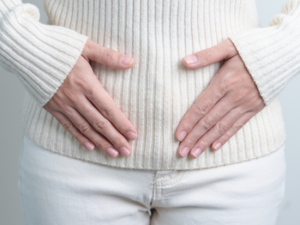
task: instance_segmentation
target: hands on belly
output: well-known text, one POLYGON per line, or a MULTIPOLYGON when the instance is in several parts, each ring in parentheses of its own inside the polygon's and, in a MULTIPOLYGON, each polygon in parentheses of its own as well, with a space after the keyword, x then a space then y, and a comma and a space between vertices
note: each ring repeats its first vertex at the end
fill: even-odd
MULTIPOLYGON (((181 142, 178 149, 178 154, 182 157, 186 157, 189 152, 192 158, 196 158, 211 145, 214 150, 218 150, 223 145, 246 123, 255 115, 265 107, 264 103, 254 82, 232 42, 228 39, 218 45, 183 58, 183 63, 188 67, 194 69, 204 67, 220 61, 225 60, 223 65, 211 81, 209 85, 199 97, 182 119, 176 131, 176 137, 181 142)), ((113 100, 105 90, 93 72, 88 60, 92 60, 116 69, 130 69, 134 64, 134 59, 108 48, 99 45, 89 39, 79 59, 55 94, 43 108, 53 115, 86 149, 93 150, 95 144, 113 158, 117 157, 120 153, 127 158, 131 153, 131 147, 125 137, 133 140, 137 138, 137 131, 133 125, 117 106, 113 100)))
POLYGON ((222 147, 227 141, 255 115, 266 106, 250 74, 231 40, 227 39, 221 43, 211 48, 197 52, 183 59, 183 63, 188 67, 194 69, 204 67, 220 61, 225 60, 221 68, 211 81, 209 85, 197 99, 193 105, 184 116, 180 122, 176 131, 176 138, 181 142, 178 149, 178 153, 181 157, 185 157, 190 153, 191 157, 196 158, 210 146, 216 151, 222 147))
POLYGON ((102 86, 100 82, 95 75, 89 63, 89 59, 107 66, 118 69, 127 69, 132 67, 135 62, 133 58, 124 55, 114 50, 103 47, 88 39, 81 55, 73 68, 57 91, 47 104, 42 107, 55 117, 86 149, 90 150, 94 150, 94 143, 102 150, 106 152, 109 156, 114 158, 118 156, 119 152, 126 157, 131 154, 131 147, 125 137, 134 140, 137 136, 137 131, 133 125, 122 112, 102 86))

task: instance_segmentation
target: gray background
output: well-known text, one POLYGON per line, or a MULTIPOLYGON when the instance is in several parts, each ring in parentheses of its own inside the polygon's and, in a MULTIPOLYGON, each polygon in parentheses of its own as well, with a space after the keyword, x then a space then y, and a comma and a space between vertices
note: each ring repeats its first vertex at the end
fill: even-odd
MULTIPOLYGON (((0 68, 1 79, 0 86, 0 106, 1 104, 0 131, 1 154, 0 161, 0 177, 1 181, 0 192, 0 224, 6 225, 7 224, 24 224, 22 216, 22 212, 20 198, 17 185, 18 177, 18 165, 19 153, 22 143, 22 137, 20 111, 25 90, 15 75, 8 72, 0 68)), ((299 159, 300 155, 299 138, 300 137, 298 127, 300 127, 300 104, 299 100, 300 92, 300 76, 298 75, 292 80, 280 95, 287 132, 286 151, 287 174, 286 181, 286 191, 285 198, 281 206, 280 212, 277 225, 296 224, 300 224, 299 205, 300 207, 300 195, 298 191, 300 188, 300 182, 297 175, 300 171, 300 166, 299 159)), ((257 6, 261 20, 262 26, 267 26, 270 19, 280 12, 287 0, 256 0, 257 6)), ((39 0, 26 0, 22 2, 29 2, 34 4, 40 8, 41 18, 41 23, 46 23, 47 17, 43 5, 43 1, 39 0)))

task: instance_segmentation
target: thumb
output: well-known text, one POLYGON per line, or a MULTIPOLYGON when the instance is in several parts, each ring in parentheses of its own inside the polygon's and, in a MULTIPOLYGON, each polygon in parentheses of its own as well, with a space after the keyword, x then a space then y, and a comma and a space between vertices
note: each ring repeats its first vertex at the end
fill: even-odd
POLYGON ((184 65, 190 68, 198 68, 205 67, 207 66, 218 62, 224 60, 231 58, 236 55, 238 53, 234 45, 231 41, 230 39, 225 40, 219 44, 210 48, 200 51, 197 52, 191 55, 184 57, 183 61, 184 65))
POLYGON ((82 55, 91 60, 110 67, 112 68, 119 69, 126 69, 130 68, 134 65, 135 61, 134 58, 132 58, 126 55, 120 53, 112 49, 107 48, 100 45, 89 39, 88 39, 82 53, 82 55))

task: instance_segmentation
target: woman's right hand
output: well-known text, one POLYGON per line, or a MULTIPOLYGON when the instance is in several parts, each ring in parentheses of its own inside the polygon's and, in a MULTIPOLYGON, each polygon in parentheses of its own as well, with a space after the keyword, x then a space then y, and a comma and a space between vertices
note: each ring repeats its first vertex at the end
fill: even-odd
POLYGON ((63 126, 67 130, 88 150, 94 150, 94 144, 107 153, 110 157, 114 158, 118 156, 119 152, 126 157, 131 154, 131 147, 125 137, 134 140, 137 136, 137 132, 135 128, 118 107, 103 87, 90 66, 89 60, 95 61, 101 64, 117 69, 127 69, 132 67, 136 61, 132 58, 124 55, 114 50, 101 46, 89 39, 88 39, 80 57, 62 84, 52 98, 42 107, 56 118, 63 126))

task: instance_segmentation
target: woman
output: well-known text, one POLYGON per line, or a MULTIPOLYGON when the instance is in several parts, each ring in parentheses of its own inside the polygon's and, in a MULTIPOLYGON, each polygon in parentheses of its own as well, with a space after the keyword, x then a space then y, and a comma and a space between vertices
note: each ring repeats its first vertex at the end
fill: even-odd
POLYGON ((300 0, 290 0, 285 6, 281 14, 273 18, 268 28, 260 28, 254 0, 239 1, 233 0, 220 1, 198 0, 171 1, 167 0, 147 1, 87 0, 69 1, 45 0, 45 7, 51 23, 47 25, 39 23, 39 12, 35 6, 16 0, 0 0, 1 20, 0 43, 0 60, 5 68, 14 71, 28 92, 24 99, 23 112, 24 143, 20 164, 20 174, 19 187, 22 197, 25 221, 29 224, 144 224, 227 224, 275 224, 279 206, 283 198, 285 172, 284 149, 285 134, 278 94, 299 70, 299 30, 300 0))

